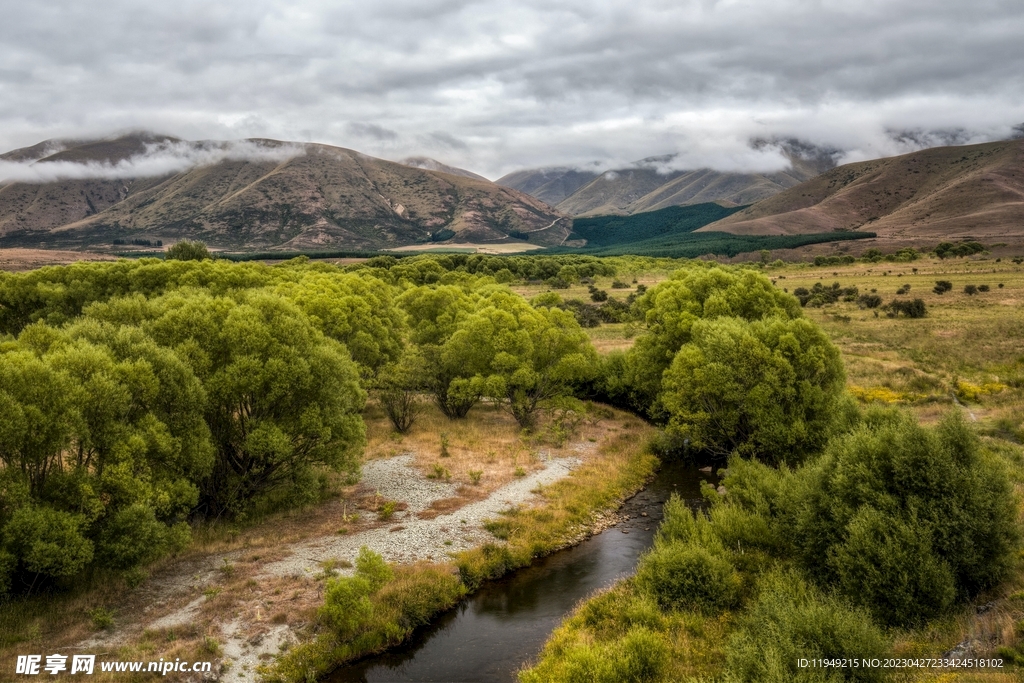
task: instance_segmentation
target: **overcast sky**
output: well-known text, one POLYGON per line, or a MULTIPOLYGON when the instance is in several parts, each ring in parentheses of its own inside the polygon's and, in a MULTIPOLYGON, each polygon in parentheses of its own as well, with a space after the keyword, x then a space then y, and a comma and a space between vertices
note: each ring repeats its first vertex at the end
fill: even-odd
POLYGON ((781 163, 771 147, 752 150, 750 139, 792 137, 844 150, 844 160, 869 158, 945 142, 961 143, 1006 138, 1024 121, 1024 3, 1019 0, 762 0, 756 1, 547 0, 532 2, 445 0, 308 1, 242 0, 147 2, 119 0, 49 0, 45 2, 0 1, 0 149, 26 146, 48 138, 105 135, 139 127, 191 139, 271 138, 336 144, 390 159, 423 154, 494 178, 516 168, 595 161, 606 167, 651 155, 677 153, 683 166, 766 170, 781 163))

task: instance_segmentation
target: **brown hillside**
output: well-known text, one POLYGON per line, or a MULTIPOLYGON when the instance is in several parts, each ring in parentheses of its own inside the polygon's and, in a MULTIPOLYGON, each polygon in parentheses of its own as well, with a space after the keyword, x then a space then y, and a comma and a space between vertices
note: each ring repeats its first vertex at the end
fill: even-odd
MULTIPOLYGON (((494 242, 516 241, 508 235, 528 233, 530 243, 557 244, 564 240, 568 230, 560 214, 534 198, 485 180, 418 168, 365 156, 355 151, 323 145, 296 145, 296 155, 281 161, 229 160, 161 177, 118 180, 71 180, 44 184, 14 183, 0 186, 0 239, 4 246, 59 246, 72 247, 109 245, 113 239, 163 239, 169 243, 185 237, 202 239, 214 246, 232 248, 301 248, 322 247, 364 249, 406 245, 429 241, 494 242)), ((68 148, 36 163, 60 159, 72 161, 116 161, 142 152, 148 139, 130 136, 68 148)), ((269 147, 287 143, 253 141, 269 147)))
POLYGON ((876 232, 881 236, 901 238, 1020 238, 1024 225, 1024 139, 966 146, 934 148, 896 157, 843 165, 702 229, 706 231, 724 231, 742 234, 795 234, 857 229, 876 232))

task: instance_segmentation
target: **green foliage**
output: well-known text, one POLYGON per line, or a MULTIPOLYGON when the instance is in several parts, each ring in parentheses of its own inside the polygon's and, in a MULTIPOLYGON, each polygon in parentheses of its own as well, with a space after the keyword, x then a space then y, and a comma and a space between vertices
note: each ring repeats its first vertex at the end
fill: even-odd
POLYGON ((298 308, 278 296, 265 292, 247 293, 236 298, 211 296, 205 292, 180 290, 147 301, 119 300, 91 306, 86 315, 114 323, 141 319, 142 326, 159 344, 173 348, 186 357, 208 393, 205 417, 217 454, 212 473, 202 484, 202 504, 209 514, 240 513, 253 501, 277 489, 288 490, 299 499, 312 493, 312 467, 326 466, 336 470, 354 470, 356 453, 363 442, 363 424, 359 414, 366 396, 358 384, 358 371, 343 346, 319 332, 298 308))
POLYGON ((821 461, 800 472, 803 504, 794 530, 805 567, 821 582, 837 586, 850 600, 867 608, 884 624, 914 624, 943 612, 954 601, 967 599, 1000 581, 1008 572, 1018 540, 1013 500, 1005 471, 981 450, 978 441, 958 413, 950 415, 936 428, 920 427, 905 413, 878 410, 868 413, 862 425, 831 443, 821 461))
POLYGON ((557 309, 530 307, 521 297, 495 292, 452 338, 452 350, 464 356, 483 353, 488 362, 483 375, 487 394, 505 405, 522 427, 533 427, 537 409, 552 400, 570 393, 573 386, 590 378, 596 363, 596 355, 587 337, 571 314, 557 309))
POLYGON ((956 257, 958 258, 977 254, 985 251, 985 247, 980 243, 972 241, 965 241, 959 243, 943 242, 936 246, 934 252, 937 257, 941 259, 956 257))
POLYGON ((927 314, 926 305, 922 299, 918 298, 913 300, 901 300, 895 299, 884 307, 889 317, 897 317, 902 314, 906 318, 924 318, 927 314))
POLYGON ((838 667, 831 669, 799 667, 800 659, 843 659, 860 661, 864 659, 883 658, 890 652, 885 637, 868 615, 822 593, 807 585, 799 575, 791 573, 772 573, 762 579, 759 599, 741 619, 739 628, 729 640, 726 680, 747 683, 780 683, 860 681, 869 682, 887 680, 887 670, 881 667, 838 667))
POLYGON ((906 247, 900 249, 893 253, 886 256, 885 259, 887 261, 901 263, 907 263, 915 261, 920 258, 920 253, 915 249, 911 247, 906 247))
POLYGON ((198 241, 183 240, 178 242, 166 250, 165 257, 167 260, 190 261, 200 261, 212 258, 210 253, 205 243, 198 241))
POLYGON ((373 607, 369 597, 373 591, 369 582, 363 578, 357 576, 353 577, 341 577, 330 580, 324 594, 324 603, 318 611, 318 620, 333 630, 338 638, 351 638, 372 615, 373 607))
POLYGON ((355 564, 356 576, 367 581, 371 591, 377 591, 394 578, 393 571, 380 555, 363 545, 358 553, 355 564))
POLYGON ((114 624, 113 614, 109 610, 102 607, 96 607, 88 613, 94 627, 99 630, 105 630, 113 628, 114 624))
POLYGON ((858 297, 857 303, 860 308, 874 309, 880 307, 883 301, 880 295, 874 294, 863 294, 858 297))
POLYGON ((371 385, 382 408, 398 433, 406 433, 414 422, 419 409, 419 391, 425 383, 428 375, 423 357, 411 348, 401 358, 398 362, 388 364, 381 368, 373 379, 371 385))
POLYGON ((385 583, 375 585, 357 569, 355 577, 330 579, 325 595, 325 602, 318 614, 318 619, 323 626, 314 640, 302 643, 282 655, 271 670, 263 672, 262 678, 273 683, 316 680, 346 661, 399 644, 433 616, 456 605, 468 592, 457 576, 444 567, 427 566, 398 568, 385 583))
POLYGON ((48 508, 32 507, 21 507, 11 515, 4 528, 4 544, 10 554, 19 560, 21 568, 30 574, 52 578, 67 578, 77 574, 93 560, 94 544, 82 534, 85 521, 83 516, 48 508))
POLYGON ((696 543, 690 542, 672 541, 660 543, 641 559, 635 580, 639 589, 648 594, 664 607, 671 609, 684 609, 713 614, 735 607, 739 603, 740 577, 729 560, 696 543))
POLYGON ((830 304, 834 304, 842 298, 847 301, 857 300, 858 288, 854 286, 843 288, 838 282, 834 282, 829 288, 818 282, 809 290, 802 287, 794 289, 794 294, 803 306, 808 306, 815 308, 830 304))
POLYGON ((403 343, 404 319, 395 303, 394 290, 371 277, 336 273, 309 273, 297 282, 287 282, 278 286, 277 291, 296 304, 325 335, 344 344, 354 360, 364 369, 373 372, 386 364, 396 362, 401 354, 403 343))
POLYGON ((796 319, 802 315, 797 302, 794 298, 776 289, 766 277, 754 272, 695 263, 675 272, 672 278, 643 293, 634 304, 637 316, 646 324, 646 332, 639 337, 622 364, 620 375, 609 377, 607 381, 613 384, 605 389, 614 400, 655 416, 661 413, 660 396, 662 376, 682 347, 690 342, 694 325, 700 320, 731 316, 751 321, 773 316, 796 319))
POLYGON ((573 219, 573 233, 569 239, 586 239, 588 248, 601 247, 634 243, 653 238, 686 234, 738 211, 745 207, 726 208, 714 203, 703 203, 686 206, 677 206, 625 216, 598 216, 573 219))
POLYGON ((518 679, 523 683, 540 683, 544 682, 561 683, 650 683, 661 680, 669 662, 670 647, 663 635, 642 627, 635 627, 618 640, 598 645, 579 644, 566 651, 554 666, 540 667, 523 672, 518 679))
POLYGON ((946 280, 938 280, 933 288, 933 292, 940 295, 948 291, 952 290, 953 286, 951 282, 946 280))
POLYGON ((855 262, 855 257, 848 255, 832 255, 828 256, 822 255, 814 257, 813 264, 817 267, 828 266, 847 265, 855 262))
POLYGON ((690 441, 692 447, 723 457, 734 451, 772 463, 794 463, 821 448, 834 431, 843 396, 845 376, 838 350, 814 324, 804 319, 773 318, 748 322, 738 318, 720 318, 693 323, 690 342, 683 346, 664 375, 661 402, 669 416, 668 431, 690 441))

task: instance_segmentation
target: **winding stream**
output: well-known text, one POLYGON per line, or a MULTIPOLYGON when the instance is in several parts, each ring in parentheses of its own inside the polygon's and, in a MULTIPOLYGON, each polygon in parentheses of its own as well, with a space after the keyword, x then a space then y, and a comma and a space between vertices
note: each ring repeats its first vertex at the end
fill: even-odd
POLYGON ((625 503, 620 513, 630 518, 575 546, 542 559, 504 579, 487 584, 460 605, 415 634, 413 639, 398 649, 338 669, 326 680, 330 683, 440 682, 509 683, 516 680, 516 671, 535 658, 552 631, 579 601, 633 572, 639 555, 650 546, 661 516, 661 505, 673 491, 696 506, 701 501, 699 486, 702 479, 718 484, 714 475, 702 473, 695 467, 669 463, 664 465, 650 485, 625 503))

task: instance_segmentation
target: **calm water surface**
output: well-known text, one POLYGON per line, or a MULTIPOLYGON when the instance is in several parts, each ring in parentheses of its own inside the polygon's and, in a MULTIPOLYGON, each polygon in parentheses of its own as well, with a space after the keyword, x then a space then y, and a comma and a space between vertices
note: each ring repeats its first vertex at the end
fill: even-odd
POLYGON ((515 672, 535 658, 552 631, 580 600, 634 572, 639 555, 650 546, 661 516, 661 505, 673 491, 696 505, 700 500, 699 484, 702 479, 718 484, 713 475, 701 473, 696 467, 667 464, 649 486, 624 504, 623 512, 631 518, 587 540, 577 546, 551 555, 500 581, 490 582, 456 607, 416 633, 412 640, 396 650, 338 669, 327 680, 331 683, 422 683, 509 683, 516 680, 515 672))

